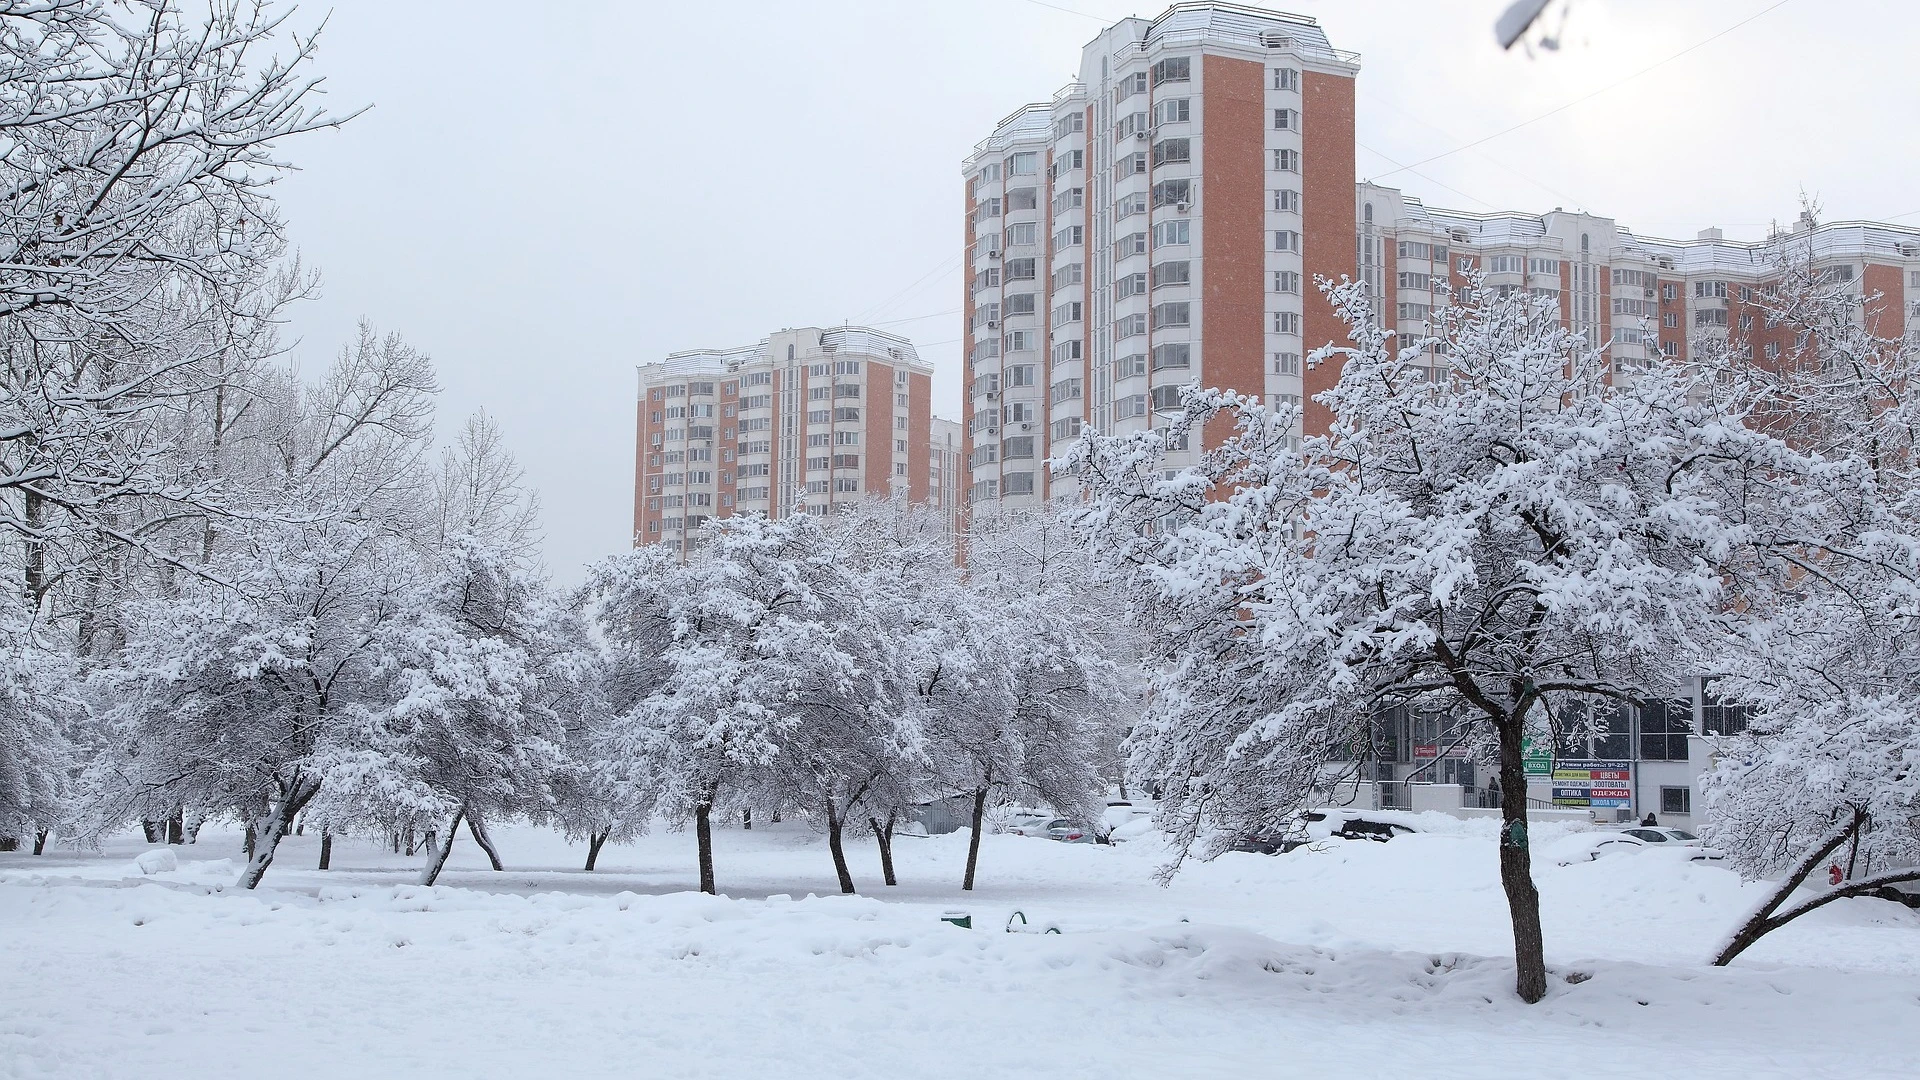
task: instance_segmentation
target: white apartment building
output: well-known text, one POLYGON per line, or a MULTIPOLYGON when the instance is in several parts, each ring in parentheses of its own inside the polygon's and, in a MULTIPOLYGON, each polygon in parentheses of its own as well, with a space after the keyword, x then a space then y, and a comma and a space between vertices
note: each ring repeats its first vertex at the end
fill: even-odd
POLYGON ((706 521, 738 512, 760 512, 776 519, 797 512, 820 514, 871 495, 901 494, 917 503, 945 499, 952 488, 952 464, 935 473, 933 447, 936 422, 931 414, 931 370, 905 338, 866 327, 784 329, 753 345, 730 349, 684 351, 639 367, 634 512, 635 544, 664 543, 684 552, 695 549, 706 521))

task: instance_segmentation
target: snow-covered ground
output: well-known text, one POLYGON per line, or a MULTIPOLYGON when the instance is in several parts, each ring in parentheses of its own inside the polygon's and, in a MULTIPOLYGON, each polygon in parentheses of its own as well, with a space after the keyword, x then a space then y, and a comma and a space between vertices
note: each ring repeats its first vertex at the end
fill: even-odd
POLYGON ((884 889, 870 842, 850 851, 863 896, 839 897, 823 841, 800 825, 717 833, 720 898, 693 894, 692 838, 669 832, 603 851, 596 874, 579 872, 584 850, 540 829, 496 829, 509 871, 490 872, 464 835, 438 888, 411 885, 414 863, 362 843, 336 842, 331 872, 315 871, 317 837, 290 837, 258 892, 236 892, 237 837, 213 834, 179 851, 179 870, 142 876, 131 840, 92 854, 0 855, 0 1075, 30 1077, 1027 1077, 1712 1077, 1912 1075, 1920 1057, 1920 915, 1881 900, 1839 902, 1774 935, 1724 971, 1705 966, 1708 950, 1758 894, 1728 871, 1647 853, 1570 867, 1538 866, 1553 984, 1548 1000, 1529 1008, 1512 998, 1510 944, 1489 830, 1348 843, 1275 857, 1236 853, 1188 867, 1165 889, 1152 880, 1166 853, 1151 841, 1105 848, 1002 836, 985 837, 978 891, 958 890, 966 834, 895 842, 902 886, 884 889), (1002 933, 1014 909, 1060 935, 1002 933), (939 921, 950 907, 971 912, 971 932, 939 921))

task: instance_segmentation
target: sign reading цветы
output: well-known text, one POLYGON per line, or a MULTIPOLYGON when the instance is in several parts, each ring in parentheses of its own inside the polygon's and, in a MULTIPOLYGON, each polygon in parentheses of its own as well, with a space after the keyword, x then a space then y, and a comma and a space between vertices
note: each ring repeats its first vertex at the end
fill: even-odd
POLYGON ((1552 774, 1552 801, 1557 806, 1588 808, 1627 808, 1631 806, 1631 762, 1608 760, 1562 760, 1556 762, 1552 774))

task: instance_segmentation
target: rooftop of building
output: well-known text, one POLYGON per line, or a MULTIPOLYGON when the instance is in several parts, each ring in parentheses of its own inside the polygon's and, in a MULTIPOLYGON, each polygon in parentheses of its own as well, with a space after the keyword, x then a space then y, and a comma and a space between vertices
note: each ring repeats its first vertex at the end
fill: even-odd
MULTIPOLYGON (((844 325, 830 328, 802 327, 780 331, 781 335, 798 334, 803 342, 810 337, 817 339, 817 346, 809 344, 797 350, 796 361, 817 360, 827 357, 867 358, 909 368, 931 375, 931 365, 921 361, 912 343, 904 337, 865 326, 844 325)), ((722 349, 694 349, 675 352, 660 361, 639 365, 642 379, 704 374, 723 374, 746 366, 774 361, 772 343, 775 335, 770 335, 756 344, 722 349)))

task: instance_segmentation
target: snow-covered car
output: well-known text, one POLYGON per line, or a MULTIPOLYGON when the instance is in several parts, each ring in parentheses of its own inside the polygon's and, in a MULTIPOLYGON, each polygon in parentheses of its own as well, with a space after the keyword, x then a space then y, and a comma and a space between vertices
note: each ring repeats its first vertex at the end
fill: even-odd
POLYGON ((1640 828, 1623 831, 1587 831, 1570 834, 1546 846, 1541 852, 1544 857, 1555 864, 1564 866, 1582 862, 1595 861, 1605 857, 1653 851, 1669 853, 1676 857, 1695 862, 1722 861, 1725 857, 1724 853, 1696 842, 1691 843, 1667 838, 1657 841, 1650 841, 1634 835, 1640 828))
POLYGON ((1676 844, 1686 846, 1704 846, 1704 841, 1693 834, 1676 828, 1653 826, 1630 826, 1619 831, 1649 844, 1676 844))
POLYGON ((1056 818, 1052 814, 1036 811, 1014 811, 1003 816, 999 823, 1000 831, 1012 835, 1030 837, 1045 837, 1056 818))
POLYGON ((1049 822, 1045 835, 1052 840, 1071 843, 1093 843, 1097 840, 1092 829, 1078 825, 1068 819, 1058 818, 1049 822))
POLYGON ((1229 850, 1271 855, 1288 852, 1317 841, 1333 839, 1385 842, 1396 836, 1417 832, 1404 813, 1390 810, 1380 811, 1345 808, 1317 808, 1297 812, 1279 832, 1251 833, 1234 840, 1229 850))

